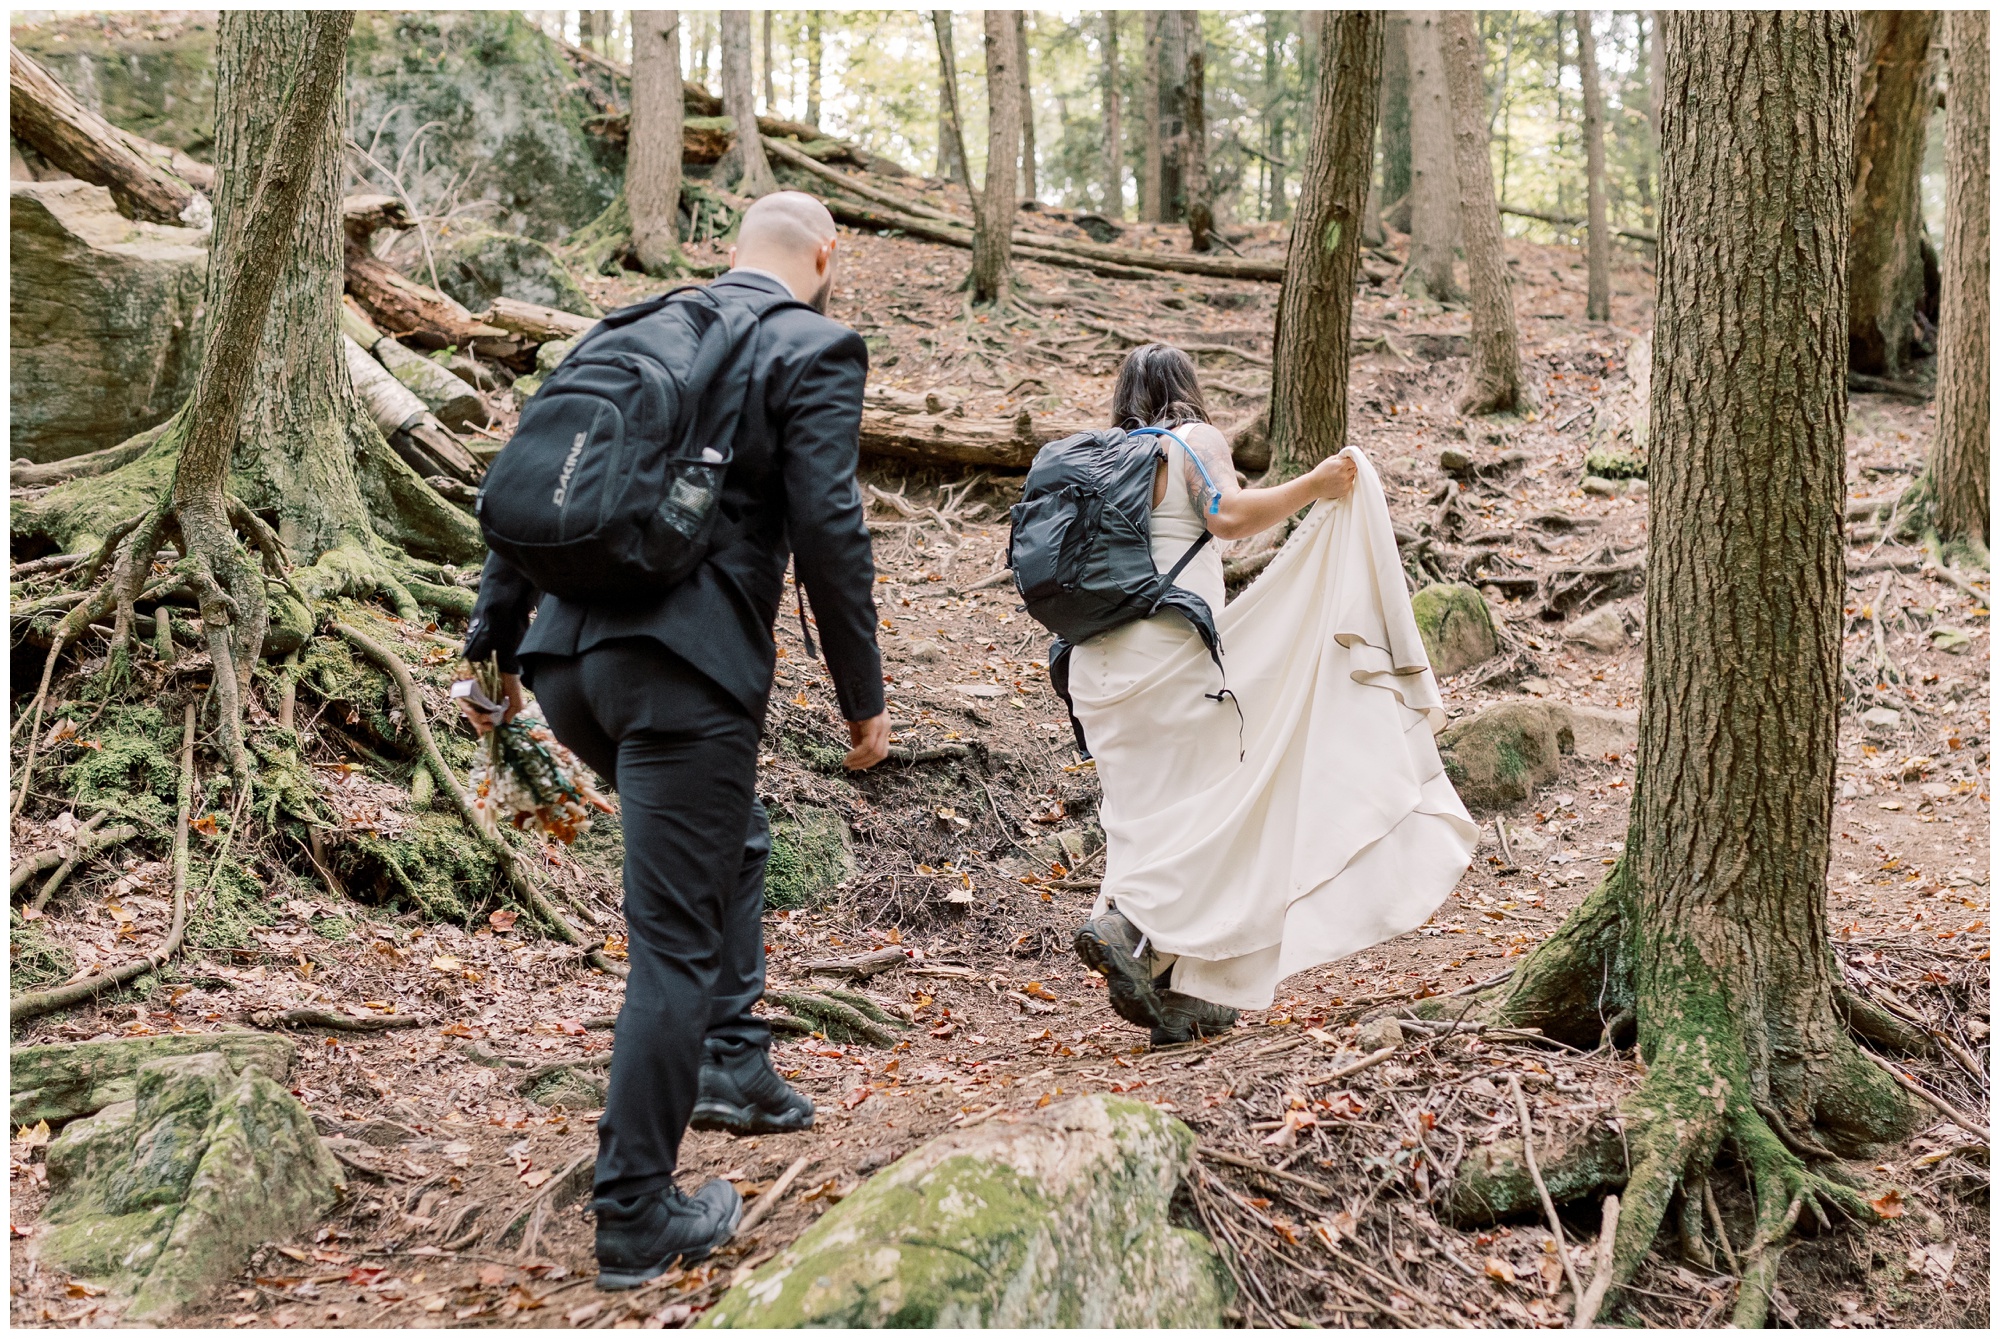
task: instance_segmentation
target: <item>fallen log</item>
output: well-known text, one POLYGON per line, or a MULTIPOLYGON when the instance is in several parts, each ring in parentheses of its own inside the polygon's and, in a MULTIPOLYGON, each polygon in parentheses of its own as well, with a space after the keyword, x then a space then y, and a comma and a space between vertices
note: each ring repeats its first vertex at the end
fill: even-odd
POLYGON ((459 430, 471 423, 483 426, 491 420, 485 403, 474 388, 432 360, 405 347, 393 338, 384 336, 372 350, 375 357, 395 379, 417 395, 438 421, 448 429, 459 430))
MULTIPOLYGON (((350 377, 357 395, 396 453, 422 477, 441 475, 474 485, 483 477, 484 469, 465 447, 433 416, 424 401, 366 352, 352 337, 343 333, 343 343, 350 377)), ((393 343, 385 338, 377 347, 393 343)))
POLYGON ((580 316, 565 311, 499 296, 477 319, 519 337, 524 343, 537 344, 570 339, 586 333, 597 324, 597 319, 580 316))
MULTIPOLYGON (((1018 229, 1012 233, 1012 246, 1145 270, 1264 282, 1281 282, 1285 274, 1282 262, 1200 256, 1178 253, 1157 253, 1134 248, 1110 246, 1018 229)), ((767 139, 766 148, 781 161, 861 197, 893 208, 897 217, 919 223, 921 218, 908 208, 909 202, 819 163, 792 146, 767 139)), ((971 222, 927 206, 923 213, 935 216, 928 221, 970 234, 971 222)), ((876 225, 897 227, 924 237, 930 234, 901 221, 876 225)), ((933 238, 957 244, 957 238, 933 238)))
MULTIPOLYGON (((823 201, 837 221, 853 226, 881 229, 897 229, 910 235, 970 250, 973 244, 972 232, 960 226, 862 206, 833 196, 821 196, 823 201)), ((1080 269, 1102 277, 1126 279, 1153 280, 1159 277, 1158 272, 1085 259, 1060 252, 1016 242, 1012 249, 1015 257, 1068 268, 1080 269)))
POLYGON ((900 947, 891 946, 866 954, 844 958, 811 960, 800 965, 809 974, 851 975, 862 979, 908 964, 908 954, 900 947))
POLYGON ((345 292, 356 300, 366 318, 378 329, 420 349, 459 348, 489 359, 515 364, 532 355, 530 348, 510 333, 480 321, 451 297, 409 278, 370 252, 372 236, 383 228, 406 229, 415 225, 400 200, 385 195, 356 195, 343 200, 345 292))
MULTIPOLYGON (((1587 226, 1587 219, 1519 208, 1504 203, 1498 206, 1500 213, 1539 221, 1566 228, 1582 228, 1587 226)), ((1656 232, 1638 229, 1613 228, 1614 235, 1657 246, 1658 237, 1656 232)))
POLYGON ((207 227, 213 216, 207 196, 166 164, 173 162, 173 152, 119 130, 85 107, 32 58, 10 43, 10 128, 14 136, 47 159, 51 165, 82 180, 108 188, 120 213, 135 220, 176 226, 207 227))
POLYGON ((1025 470, 1041 446, 1093 426, 1074 420, 1035 419, 1025 411, 1011 419, 978 419, 936 415, 910 415, 864 409, 860 433, 860 450, 863 455, 1025 470))

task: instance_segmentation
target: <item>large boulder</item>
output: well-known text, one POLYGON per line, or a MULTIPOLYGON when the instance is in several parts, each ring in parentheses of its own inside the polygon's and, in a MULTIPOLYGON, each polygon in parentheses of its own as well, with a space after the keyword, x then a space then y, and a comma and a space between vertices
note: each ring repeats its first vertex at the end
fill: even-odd
MULTIPOLYGON (((623 155, 586 126, 598 112, 556 44, 523 12, 498 10, 358 11, 347 54, 350 133, 381 164, 400 170, 402 184, 425 212, 438 214, 484 201, 483 223, 550 242, 593 220, 619 194, 623 155)), ((367 169, 368 189, 389 189, 380 171, 367 169)))
POLYGON ((1196 1136, 1186 1125, 1142 1101, 1096 1095, 1069 1100, 1012 1121, 1002 1119, 937 1137, 879 1173, 772 1260, 730 1290, 701 1322, 718 1328, 877 1328, 1220 1327, 1231 1292, 1230 1281, 1212 1245, 1199 1233, 1173 1224, 1169 1203, 1190 1162, 1196 1136))
POLYGON ((14 1048, 10 1058, 10 1118, 17 1126, 46 1121, 53 1127, 134 1098, 136 1074, 141 1064, 168 1057, 220 1051, 237 1070, 256 1068, 276 1082, 287 1079, 295 1054, 293 1043, 285 1037, 259 1032, 239 1032, 150 1036, 70 1044, 37 1045, 14 1048))
POLYGON ((502 296, 595 319, 603 314, 578 283, 571 271, 548 246, 530 237, 480 227, 445 224, 432 244, 439 285, 446 293, 472 311, 483 311, 502 296))
POLYGON ((322 1144, 305 1109, 254 1057, 240 1061, 218 1049, 194 1054, 164 1054, 141 1061, 131 1075, 133 1096, 72 1122, 50 1143, 47 1156, 51 1194, 34 1241, 42 1264, 95 1282, 124 1305, 124 1317, 133 1321, 172 1321, 237 1271, 257 1244, 303 1231, 335 1202, 341 1182, 338 1165, 322 1144))
POLYGON ((119 127, 208 162, 214 143, 215 73, 215 10, 43 13, 46 21, 14 25, 9 38, 51 73, 83 105, 119 127))
POLYGON ((1433 671, 1439 675, 1453 675, 1484 662, 1498 652, 1498 638, 1489 608, 1479 590, 1460 584, 1434 584, 1417 591, 1410 601, 1433 671))
POLYGON ((11 339, 11 455, 41 463, 116 445, 169 417, 192 392, 200 361, 209 231, 130 221, 117 213, 107 189, 75 180, 10 183, 11 339))
POLYGON ((1556 704, 1541 702, 1512 702, 1494 706, 1452 725, 1437 738, 1447 775, 1465 804, 1476 809, 1494 809, 1528 798, 1536 787, 1554 780, 1560 772, 1561 754, 1575 751, 1575 735, 1568 710, 1556 704))

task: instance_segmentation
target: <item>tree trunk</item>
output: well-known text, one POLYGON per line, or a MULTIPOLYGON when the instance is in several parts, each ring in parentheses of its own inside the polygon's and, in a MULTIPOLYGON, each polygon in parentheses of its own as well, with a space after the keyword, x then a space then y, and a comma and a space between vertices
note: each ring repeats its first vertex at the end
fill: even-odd
POLYGON ((1264 217, 1278 222, 1288 217, 1288 200, 1286 192, 1285 143, 1286 118, 1280 100, 1282 28, 1287 12, 1263 10, 1261 25, 1264 42, 1263 93, 1266 109, 1264 131, 1266 161, 1263 166, 1269 183, 1264 193, 1264 217))
POLYGON ((939 102, 940 106, 940 175, 959 183, 971 194, 972 188, 963 135, 963 120, 959 104, 951 11, 935 10, 931 14, 940 62, 939 102))
POLYGON ((776 107, 774 51, 774 11, 767 10, 762 13, 762 86, 764 114, 776 116, 776 107))
POLYGON ((807 28, 807 56, 808 60, 806 122, 815 126, 819 124, 821 111, 823 36, 822 16, 820 11, 810 11, 807 28))
POLYGON ((1180 14, 1186 43, 1183 124, 1185 198, 1192 250, 1198 254, 1211 251, 1214 216, 1207 162, 1207 134, 1205 110, 1205 71, 1206 53, 1199 12, 1187 11, 1180 14))
POLYGON ((1125 206, 1123 192, 1123 145, 1120 120, 1121 109, 1118 42, 1119 15, 1117 11, 1105 10, 1101 16, 1102 143, 1103 173, 1101 212, 1108 219, 1118 220, 1124 218, 1125 206))
MULTIPOLYGON (((233 454, 256 420, 246 416, 270 329, 293 247, 318 239, 320 306, 331 309, 338 229, 335 198, 343 137, 345 49, 353 12, 321 11, 300 16, 288 51, 295 63, 282 104, 275 97, 258 108, 258 128, 267 136, 254 171, 240 152, 225 170, 210 291, 211 319, 202 368, 190 405, 171 492, 171 506, 185 546, 215 672, 213 677, 223 741, 241 788, 251 783, 241 730, 242 706, 268 623, 263 571, 236 541, 227 489, 233 454)), ((233 14, 226 16, 219 39, 218 134, 230 56, 244 57, 241 70, 278 51, 229 50, 233 14)), ((239 25, 265 27, 270 20, 244 13, 239 25)), ((326 327, 315 342, 330 345, 335 331, 326 327)), ((280 359, 294 351, 278 346, 280 359)))
POLYGON ((1381 132, 1382 156, 1380 198, 1385 226, 1406 234, 1411 231, 1413 204, 1411 83, 1407 41, 1409 15, 1399 11, 1388 13, 1384 39, 1379 117, 1381 132))
POLYGON ((1604 322, 1610 321, 1610 239, 1606 209, 1605 159, 1603 133, 1603 107, 1590 11, 1577 11, 1575 17, 1579 46, 1579 67, 1581 76, 1587 173, 1587 285, 1586 320, 1604 322))
POLYGON ((1387 19, 1382 11, 1344 11, 1302 16, 1320 27, 1320 66, 1315 88, 1314 133, 1307 149, 1274 335, 1270 429, 1275 472, 1283 478, 1300 474, 1345 447, 1347 439, 1350 330, 1361 241, 1360 224, 1372 170, 1372 152, 1387 19))
POLYGON ((749 11, 722 11, 722 81, 725 113, 739 130, 735 143, 723 160, 720 175, 725 180, 735 177, 737 192, 755 199, 780 189, 764 155, 760 138, 754 133, 742 133, 742 128, 757 126, 752 65, 751 15, 749 11))
POLYGON ((1937 376, 1937 421, 1928 464, 1938 532, 1948 541, 1973 541, 1983 549, 1990 544, 1989 443, 1990 426, 1989 233, 1990 166, 1989 77, 1989 16, 1984 11, 1946 11, 1943 36, 1951 67, 1946 109, 1946 209, 1937 376))
POLYGON ((651 274, 672 273, 681 259, 679 244, 679 206, 682 178, 684 103, 680 66, 679 15, 677 11, 632 11, 633 45, 631 126, 627 152, 626 193, 632 221, 632 246, 641 268, 651 274))
POLYGON ((1186 35, 1181 11, 1163 11, 1159 17, 1159 64, 1157 114, 1160 120, 1162 149, 1160 173, 1160 222, 1177 222, 1185 219, 1186 203, 1186 35))
POLYGON ((1403 283, 1405 291, 1440 302, 1459 300, 1460 294, 1453 272, 1454 253, 1459 232, 1460 194, 1455 157, 1451 103, 1443 63, 1442 19, 1439 11, 1406 12, 1405 35, 1410 77, 1412 190, 1411 194, 1410 251, 1403 283))
MULTIPOLYGON (((1848 1040, 1838 1008, 1824 887, 1830 850, 1843 614, 1845 212, 1851 171, 1853 19, 1847 12, 1692 12, 1664 14, 1661 229, 1652 385, 1651 518, 1646 585, 1647 640, 1635 793, 1624 857, 1580 910, 1519 968, 1499 1019, 1544 1019, 1551 1036, 1596 1039, 1608 1016, 1631 1009, 1647 1077, 1621 1105, 1623 1147, 1595 1171, 1557 1161, 1545 1178, 1586 1195, 1627 1175, 1612 1261, 1618 1284, 1632 1278, 1684 1181, 1693 1195, 1726 1138, 1752 1181, 1756 1223, 1733 1323, 1761 1325, 1781 1244, 1806 1199, 1873 1220, 1862 1194, 1807 1167, 1791 1147, 1822 1135, 1838 1153, 1906 1133, 1913 1113, 1900 1090, 1848 1040)), ((1496 1150, 1468 1158, 1452 1194, 1456 1208, 1535 1204, 1496 1150)))
POLYGON ((1032 200, 1038 197, 1037 154, 1031 85, 1029 43, 1026 11, 1016 11, 1018 97, 1020 104, 1020 179, 1018 188, 1021 198, 1032 200))
POLYGON ((10 43, 10 127, 14 136, 47 159, 52 166, 75 177, 108 188, 118 211, 128 218, 167 225, 201 227, 210 223, 210 204, 196 188, 154 155, 141 151, 142 141, 119 130, 82 105, 38 63, 10 43))
POLYGON ((1448 11, 1443 17, 1444 69, 1454 116, 1455 163, 1461 196, 1461 215, 1471 296, 1474 355, 1470 383, 1458 406, 1461 414, 1486 414, 1524 409, 1528 398, 1522 375, 1516 319, 1492 179, 1481 54, 1484 50, 1471 11, 1448 11))
POLYGON ((982 191, 975 193, 975 234, 969 286, 973 303, 1006 303, 1011 285, 1011 235, 1018 202, 1015 174, 1020 133, 1019 83, 1011 65, 1019 49, 1013 11, 983 11, 989 122, 987 169, 982 191))
POLYGON ((1914 317, 1923 296, 1921 173, 1928 120, 1936 97, 1930 46, 1937 24, 1936 12, 1917 10, 1868 11, 1862 21, 1861 60, 1857 70, 1857 113, 1848 251, 1850 370, 1867 374, 1895 376, 1904 368, 1914 342, 1914 317))
POLYGON ((1161 122, 1158 111, 1160 99, 1160 78, 1161 12, 1147 9, 1143 14, 1143 48, 1139 110, 1144 127, 1144 136, 1139 187, 1139 219, 1145 222, 1163 222, 1162 197, 1162 179, 1164 156, 1161 122))

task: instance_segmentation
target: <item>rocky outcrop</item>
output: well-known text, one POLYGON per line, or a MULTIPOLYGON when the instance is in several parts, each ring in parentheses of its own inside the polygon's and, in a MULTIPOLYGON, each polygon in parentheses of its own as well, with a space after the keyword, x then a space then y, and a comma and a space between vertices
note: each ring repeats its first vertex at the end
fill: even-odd
POLYGON ((786 1250, 731 1289, 701 1323, 716 1328, 880 1327, 1143 1327, 1210 1328, 1221 1325, 1231 1283, 1210 1242, 1172 1220, 1170 1200, 1190 1161, 1196 1136, 1185 1124, 1143 1102, 1094 1094, 1009 1121, 1004 1118, 938 1137, 897 1161, 833 1209, 786 1250))
POLYGON ((1575 734, 1568 710, 1556 704, 1541 702, 1511 702, 1495 706, 1452 725, 1437 738, 1448 777, 1467 806, 1477 809, 1496 808, 1528 798, 1536 788, 1559 776, 1562 754, 1575 751, 1575 734))
POLYGON ((591 318, 603 315, 565 265, 547 245, 520 234, 446 224, 432 243, 440 289, 472 311, 483 311, 501 296, 591 318))
POLYGON ((129 1081, 132 1095, 70 1122, 49 1146, 47 1157, 51 1194, 33 1242, 42 1264, 93 1281, 122 1303, 127 1321, 172 1321, 234 1273, 257 1244, 301 1232, 334 1203, 341 1181, 338 1165, 322 1144, 305 1109, 279 1082, 290 1058, 264 1047, 246 1047, 232 1039, 167 1037, 116 1053, 117 1042, 38 1048, 37 1065, 48 1071, 69 1064, 90 1072, 91 1102, 129 1081), (213 1049, 184 1054, 191 1042, 207 1042, 213 1049), (137 1063, 120 1078, 114 1077, 129 1059, 137 1063))
MULTIPOLYGON (((486 226, 551 242, 594 219, 619 193, 622 157, 585 126, 605 108, 594 105, 556 44, 524 13, 498 10, 360 11, 347 49, 350 134, 381 163, 399 170, 404 185, 423 213, 445 214, 449 207, 486 202, 478 217, 486 226)), ((366 170, 367 190, 392 189, 381 171, 366 170)))
POLYGON ((857 868, 846 821, 836 810, 802 805, 791 812, 773 814, 771 824, 771 850, 766 873, 766 906, 774 910, 817 904, 837 885, 855 876, 857 868))
POLYGON ((208 230, 133 222, 118 214, 108 190, 78 180, 10 183, 11 457, 43 463, 113 446, 167 419, 192 392, 200 361, 201 315, 208 259, 208 230))
POLYGON ((1478 589, 1459 584, 1436 584, 1418 590, 1410 600, 1433 672, 1439 676, 1453 675, 1484 662, 1498 652, 1498 639, 1490 611, 1478 589))
POLYGON ((10 1066, 10 1118, 17 1126, 46 1121, 55 1129, 72 1120, 134 1098, 136 1071, 144 1062, 169 1057, 220 1051, 237 1070, 256 1068, 274 1081, 287 1079, 295 1051, 289 1038, 246 1031, 203 1034, 155 1036, 86 1043, 26 1046, 13 1049, 10 1066))

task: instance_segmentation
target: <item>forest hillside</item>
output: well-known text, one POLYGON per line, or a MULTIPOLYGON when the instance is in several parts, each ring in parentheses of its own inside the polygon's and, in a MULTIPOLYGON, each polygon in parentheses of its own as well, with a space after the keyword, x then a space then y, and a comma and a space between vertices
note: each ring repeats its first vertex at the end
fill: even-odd
MULTIPOLYGON (((1990 774, 1985 16, 1505 12, 681 12, 665 30, 637 11, 119 12, 14 16, 11 217, 11 1319, 18 1325, 662 1327, 696 1324, 1056 1323, 978 1290, 1011 1279, 1063 1306, 1111 1285, 1157 1309, 1115 1323, 1253 1326, 1985 1326, 1989 1315, 1990 774), (821 197, 839 225, 830 315, 863 335, 870 360, 860 446, 892 749, 872 771, 844 772, 848 730, 787 590, 755 784, 773 824, 764 923, 774 1067, 818 1107, 813 1129, 751 1138, 689 1131, 683 1171, 733 1182, 750 1207, 731 1244, 632 1293, 597 1293, 589 1190, 628 955, 616 811, 571 834, 482 821, 471 777, 489 755, 450 699, 484 558, 475 493, 535 392, 606 313, 725 270, 744 208, 770 187, 821 197), (1277 1003, 1207 1040, 1150 1047, 1070 949, 1107 873, 1101 800, 1008 567, 1009 511, 1041 446, 1109 423, 1124 354, 1154 341, 1187 351, 1244 484, 1283 482, 1351 444, 1379 471, 1425 649, 1446 702, 1443 765, 1481 830, 1472 868, 1421 928, 1284 982, 1277 1003), (1028 1139, 1112 1158, 1151 1254, 1095 1254, 1109 1193, 1053 1170, 970 1236, 983 1280, 917 1284, 914 1168, 1028 1139), (880 1279, 793 1312, 781 1280, 835 1233, 903 1248, 908 1310, 878 1314, 880 1279), (180 1169, 125 1195, 140 1134, 180 1169), (1785 117, 1728 82, 1731 53, 1757 62, 1785 117), (1034 1253, 1074 1232, 1074 1258, 1052 1283, 1034 1253), (1831 129, 1795 150, 1786 117, 1831 129)), ((1233 597, 1283 551, 1286 526, 1220 546, 1233 597)))

